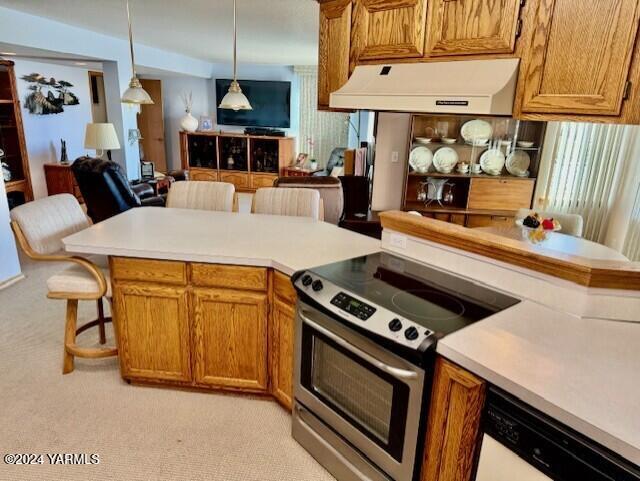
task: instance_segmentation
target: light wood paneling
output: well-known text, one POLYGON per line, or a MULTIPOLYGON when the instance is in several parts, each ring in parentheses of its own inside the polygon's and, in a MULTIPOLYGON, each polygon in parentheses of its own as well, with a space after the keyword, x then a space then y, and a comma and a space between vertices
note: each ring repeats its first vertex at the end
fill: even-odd
POLYGON ((278 296, 272 302, 271 316, 270 373, 272 395, 286 408, 291 410, 293 406, 293 378, 294 346, 295 305, 285 302, 278 296))
POLYGON ((523 96, 521 110, 526 113, 552 113, 606 115, 616 115, 620 113, 638 26, 638 0, 601 0, 596 4, 579 0, 540 0, 534 20, 535 28, 522 69, 521 88, 523 96))
POLYGON ((480 422, 485 396, 485 382, 442 358, 437 358, 428 423, 427 434, 421 479, 425 481, 467 481, 471 479, 475 451, 478 443, 480 422))
POLYGON ((169 286, 153 286, 127 282, 114 282, 114 299, 115 321, 117 325, 118 350, 120 354, 121 370, 123 377, 167 381, 180 381, 187 382, 191 380, 191 373, 189 351, 188 306, 186 288, 169 286))
POLYGON ((174 261, 170 261, 119 257, 111 257, 110 262, 111 278, 117 280, 125 280, 162 283, 167 284, 186 285, 187 281, 187 276, 186 263, 174 261))
POLYGON ((427 41, 427 54, 432 56, 451 55, 464 55, 482 53, 509 53, 514 52, 520 0, 434 0, 430 2, 428 26, 430 26, 427 41))
POLYGON ((320 4, 320 25, 319 48, 318 79, 318 104, 320 109, 327 109, 329 105, 330 94, 344 85, 349 77, 350 45, 352 14, 352 5, 351 0, 334 0, 320 4))
POLYGON ((249 180, 249 174, 240 172, 226 172, 220 169, 219 174, 219 181, 224 182, 232 183, 238 189, 246 189, 250 187, 249 180))
POLYGON ((143 87, 151 97, 154 103, 146 105, 141 105, 140 113, 138 116, 138 126, 142 135, 142 143, 144 155, 144 160, 153 162, 157 171, 162 172, 167 172, 167 166, 164 133, 164 120, 162 90, 162 85, 160 80, 150 79, 141 79, 140 81, 143 87))
POLYGON ((198 263, 190 263, 191 274, 191 278, 193 285, 203 287, 217 287, 229 289, 252 290, 263 291, 267 291, 267 269, 263 268, 229 265, 210 264, 198 263))
POLYGON ((494 179, 472 178, 470 185, 467 208, 472 209, 501 210, 516 210, 520 208, 530 208, 535 183, 534 179, 502 179, 498 180, 494 179))
POLYGON ((297 295, 295 290, 291 282, 291 278, 288 276, 277 271, 274 271, 273 280, 274 278, 274 287, 273 287, 275 295, 286 303, 293 305, 297 299, 297 295))
POLYGON ((267 378, 267 316, 268 306, 267 295, 249 292, 195 288, 192 295, 193 315, 192 319, 193 331, 194 378, 196 383, 216 387, 257 391, 266 391, 268 383, 267 378))
POLYGON ((218 181, 218 170, 209 169, 189 168, 189 180, 198 181, 218 181))
POLYGON ((390 211, 379 214, 384 228, 487 257, 498 261, 515 265, 567 280, 584 286, 615 289, 640 290, 640 262, 611 261, 592 259, 564 254, 555 256, 551 253, 536 250, 527 243, 445 222, 425 218, 398 211, 390 211))
POLYGON ((250 184, 251 188, 255 189, 263 187, 272 187, 274 182, 278 175, 268 174, 258 174, 252 173, 251 175, 250 184))
POLYGON ((354 56, 359 60, 379 60, 399 58, 422 57, 424 50, 427 0, 353 0, 356 6, 354 28, 352 39, 352 48, 355 52, 354 56))

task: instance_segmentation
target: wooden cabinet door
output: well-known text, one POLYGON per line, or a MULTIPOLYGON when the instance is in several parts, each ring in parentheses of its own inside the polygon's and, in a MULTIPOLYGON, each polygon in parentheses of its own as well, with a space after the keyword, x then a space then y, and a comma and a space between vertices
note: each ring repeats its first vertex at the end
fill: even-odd
POLYGON ((530 208, 534 191, 535 179, 515 179, 501 178, 503 179, 479 178, 476 177, 471 179, 467 205, 468 209, 485 210, 492 210, 513 211, 523 208, 530 208))
POLYGON ((267 391, 267 323, 268 303, 266 294, 218 289, 205 289, 195 288, 192 295, 192 311, 194 378, 196 383, 210 386, 255 391, 267 391))
POLYGON ((218 170, 208 169, 189 168, 189 180, 198 181, 218 181, 218 170))
POLYGON ((437 359, 427 429, 427 435, 421 477, 421 481, 469 481, 472 473, 475 450, 479 440, 479 427, 485 396, 485 382, 459 367, 441 358, 437 359))
POLYGON ((271 390, 274 397, 287 409, 291 410, 293 405, 293 362, 295 313, 294 306, 284 302, 278 298, 275 298, 272 305, 271 326, 271 361, 270 368, 271 390))
POLYGON ((219 181, 224 182, 232 183, 238 189, 245 189, 249 187, 249 173, 231 172, 226 172, 222 170, 219 173, 219 181))
POLYGON ((189 350, 188 305, 186 288, 173 286, 149 285, 142 285, 138 283, 116 282, 114 286, 114 310, 120 360, 123 377, 154 380, 191 381, 189 350))
POLYGON ((433 0, 429 9, 429 30, 427 44, 427 54, 431 56, 476 54, 489 53, 510 53, 514 51, 520 4, 520 0, 433 0))
POLYGON ((379 60, 399 58, 423 57, 424 48, 427 0, 355 0, 356 10, 354 14, 356 30, 352 45, 358 60, 379 60))
POLYGON ((638 24, 638 0, 601 0, 594 2, 579 0, 540 0, 536 16, 533 37, 525 58, 526 62, 522 70, 525 74, 521 81, 523 93, 521 111, 531 113, 550 113, 604 115, 620 115, 638 24))
POLYGON ((319 62, 318 67, 318 104, 320 109, 325 109, 329 107, 330 94, 343 86, 349 78, 350 46, 352 11, 352 5, 351 0, 334 0, 320 4, 319 62))

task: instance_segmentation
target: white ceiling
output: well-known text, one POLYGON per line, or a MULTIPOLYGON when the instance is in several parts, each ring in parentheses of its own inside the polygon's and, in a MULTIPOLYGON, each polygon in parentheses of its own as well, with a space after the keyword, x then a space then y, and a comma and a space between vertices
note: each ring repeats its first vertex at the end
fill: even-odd
MULTIPOLYGON (((230 61, 232 49, 232 0, 130 0, 135 42, 212 62, 230 61)), ((239 62, 297 65, 308 65, 317 63, 318 22, 318 3, 314 0, 238 0, 238 48, 239 62)), ((125 39, 127 35, 125 0, 0 0, 0 6, 47 18, 125 39)))

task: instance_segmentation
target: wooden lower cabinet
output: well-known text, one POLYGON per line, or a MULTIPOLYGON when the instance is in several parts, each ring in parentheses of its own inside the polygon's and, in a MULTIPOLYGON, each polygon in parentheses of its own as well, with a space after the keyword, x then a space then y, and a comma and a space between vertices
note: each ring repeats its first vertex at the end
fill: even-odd
POLYGON ((271 328, 271 360, 270 364, 271 374, 271 391, 273 395, 285 408, 292 409, 293 405, 293 372, 295 311, 293 306, 282 301, 276 298, 273 303, 272 307, 271 328))
POLYGON ((422 470, 421 481, 469 481, 472 475, 476 449, 479 441, 481 415, 485 398, 485 382, 467 371, 442 358, 437 358, 427 429, 427 435, 422 470))
POLYGON ((189 180, 196 181, 218 181, 218 174, 217 170, 211 169, 207 169, 189 168, 189 180))
POLYGON ((130 282, 114 282, 114 308, 119 342, 118 346, 122 373, 123 377, 144 380, 173 381, 189 382, 191 378, 189 347, 188 297, 186 288, 166 285, 149 285, 130 282))
POLYGON ((209 289, 195 288, 192 295, 192 316, 194 379, 197 384, 228 388, 238 388, 246 390, 266 391, 268 386, 267 373, 267 322, 268 306, 267 295, 262 293, 235 291, 223 289, 209 289))

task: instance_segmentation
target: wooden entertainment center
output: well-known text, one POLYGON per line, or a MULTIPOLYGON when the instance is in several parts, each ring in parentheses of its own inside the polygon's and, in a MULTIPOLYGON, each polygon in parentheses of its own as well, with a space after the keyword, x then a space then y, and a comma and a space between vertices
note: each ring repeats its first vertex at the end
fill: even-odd
POLYGON ((234 184, 237 191, 252 192, 261 187, 270 187, 283 170, 293 162, 295 137, 255 136, 237 133, 211 132, 180 132, 180 141, 182 168, 189 170, 190 180, 202 180, 228 182, 234 184))

